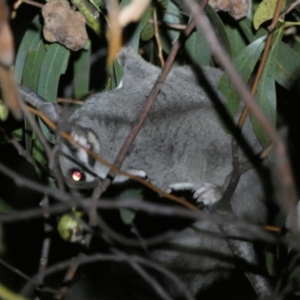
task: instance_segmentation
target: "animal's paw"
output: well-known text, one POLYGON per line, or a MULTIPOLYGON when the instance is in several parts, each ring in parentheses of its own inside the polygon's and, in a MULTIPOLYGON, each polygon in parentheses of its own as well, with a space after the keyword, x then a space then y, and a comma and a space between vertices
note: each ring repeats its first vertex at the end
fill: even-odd
POLYGON ((193 192, 194 190, 195 184, 191 183, 176 183, 169 185, 169 186, 167 190, 167 193, 169 193, 181 191, 189 191, 193 192))
MULTIPOLYGON (((144 170, 129 169, 131 170, 126 170, 126 172, 134 176, 136 176, 142 178, 146 180, 148 178, 146 172, 142 171, 144 170)), ((114 180, 113 182, 118 184, 119 183, 123 183, 130 179, 130 178, 124 175, 117 175, 114 180)))
POLYGON ((167 190, 168 193, 186 191, 191 193, 198 204, 205 205, 203 206, 211 205, 218 201, 221 197, 222 196, 220 188, 215 185, 208 183, 202 183, 198 184, 190 183, 174 183, 176 184, 171 184, 167 190))
POLYGON ((220 189, 215 185, 208 183, 204 183, 200 185, 198 185, 195 189, 195 191, 193 197, 196 201, 198 204, 203 204, 204 206, 208 206, 213 204, 218 201, 219 201, 222 195, 220 189))

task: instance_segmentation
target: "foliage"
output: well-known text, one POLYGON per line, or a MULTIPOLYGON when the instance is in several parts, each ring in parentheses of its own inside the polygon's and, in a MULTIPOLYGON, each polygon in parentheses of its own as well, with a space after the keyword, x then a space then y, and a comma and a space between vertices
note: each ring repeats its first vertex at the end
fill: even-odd
MULTIPOLYGON (((115 89, 121 82, 123 72, 117 60, 110 66, 106 66, 107 46, 114 37, 107 37, 107 29, 110 25, 107 10, 103 1, 78 1, 74 3, 87 19, 89 40, 83 49, 73 52, 58 43, 51 44, 45 41, 42 35, 43 22, 39 11, 28 25, 17 50, 14 71, 17 82, 31 89, 50 102, 55 102, 59 98, 82 100, 90 94, 102 89, 115 89), (95 9, 99 17, 95 19, 95 9)), ((292 88, 296 87, 300 72, 300 41, 298 28, 286 26, 300 21, 300 10, 296 7, 280 21, 274 32, 274 37, 255 95, 257 103, 273 125, 282 128, 289 125, 292 120, 282 107, 287 107, 292 88)), ((231 58, 244 81, 251 86, 261 60, 268 33, 267 27, 273 17, 276 1, 265 0, 260 3, 253 1, 252 9, 246 18, 236 21, 223 12, 219 13, 207 5, 204 10, 207 17, 212 24, 224 49, 231 58)), ((149 62, 158 65, 167 58, 171 51, 173 42, 183 36, 183 30, 191 20, 189 15, 177 5, 178 1, 158 0, 152 2, 138 21, 126 27, 123 33, 124 41, 140 52, 149 62), (154 15, 158 16, 156 25, 154 15)), ((12 121, 12 127, 7 120, 1 99, 1 125, 5 134, 1 135, 1 145, 6 145, 16 131, 25 134, 17 139, 38 164, 34 167, 41 181, 48 177, 45 171, 49 162, 42 143, 33 132, 31 126, 25 121, 25 125, 12 121)), ((204 66, 219 67, 219 60, 211 55, 210 46, 203 33, 197 27, 185 40, 182 48, 172 65, 197 64, 204 66)), ((267 266, 272 276, 277 279, 284 275, 287 282, 290 275, 291 282, 299 284, 299 273, 286 248, 280 254, 281 246, 269 248, 267 252, 267 266), (287 271, 279 268, 284 260, 294 267, 287 271)), ((218 88, 226 100, 227 110, 236 120, 241 110, 242 103, 227 74, 224 73, 218 88)), ((270 138, 253 114, 251 120, 256 133, 264 147, 270 142, 270 138)), ((133 229, 136 217, 136 210, 120 209, 122 222, 133 229)), ((55 134, 39 119, 39 126, 49 144, 56 145, 55 134)), ((130 189, 120 194, 123 199, 136 198, 140 199, 144 196, 139 189, 130 189)), ((4 207, 20 208, 10 198, 6 199, 1 194, 0 213, 8 213, 4 207)), ((12 23, 16 37, 19 33, 15 25, 18 20, 27 18, 26 13, 20 11, 12 23)), ((293 128, 291 138, 298 138, 297 129, 293 128)), ((122 0, 119 7, 126 6, 130 1, 122 0)), ((31 228, 30 235, 35 236, 35 228, 31 228)), ((297 147, 299 140, 291 140, 297 147)), ((22 202, 22 190, 19 196, 22 202)), ((12 295, 6 299, 14 299, 12 295)), ((291 3, 287 1, 286 8, 291 3)), ((0 243, 4 243, 1 236, 0 243)), ((279 225, 284 226, 284 221, 279 225)), ((12 288, 18 289, 19 285, 12 288)))

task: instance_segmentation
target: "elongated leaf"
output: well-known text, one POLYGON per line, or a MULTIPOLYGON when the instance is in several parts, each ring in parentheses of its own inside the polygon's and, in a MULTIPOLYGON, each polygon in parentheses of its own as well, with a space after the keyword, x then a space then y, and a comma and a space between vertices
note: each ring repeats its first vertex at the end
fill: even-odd
POLYGON ((153 5, 150 5, 147 9, 143 18, 144 22, 142 25, 141 34, 141 40, 146 41, 147 41, 153 37, 155 32, 154 29, 154 24, 149 22, 148 22, 152 15, 154 10, 153 5))
MULTIPOLYGON (((259 58, 264 47, 265 41, 265 36, 255 41, 245 48, 240 53, 234 60, 234 62, 241 76, 247 83, 249 79, 259 58)), ((233 87, 227 75, 225 73, 220 80, 219 89, 224 96, 227 100, 227 107, 229 112, 234 116, 238 109, 240 102, 240 98, 233 87)))
MULTIPOLYGON (((36 92, 37 92, 40 73, 41 67, 46 54, 45 45, 41 39, 36 50, 30 50, 27 55, 24 66, 24 70, 22 80, 22 84, 36 92)), ((26 146, 26 150, 30 153, 32 149, 32 136, 27 133, 31 132, 31 127, 27 120, 25 120, 25 125, 26 131, 25 138, 26 146)))
MULTIPOLYGON (((57 97, 57 93, 60 76, 65 72, 67 65, 70 53, 66 48, 58 44, 46 44, 46 53, 41 67, 38 85, 38 94, 47 100, 54 103, 57 97)), ((47 140, 52 143, 55 143, 55 136, 44 123, 39 120, 40 127, 47 140)))
MULTIPOLYGON (((230 42, 232 54, 233 57, 236 57, 247 45, 246 41, 239 31, 238 26, 233 27, 228 25, 225 25, 225 27, 227 34, 228 38, 230 42)), ((236 23, 234 24, 238 25, 238 23, 236 23)))
POLYGON ((119 64, 118 60, 115 60, 113 63, 110 73, 110 78, 106 87, 107 90, 111 90, 117 88, 121 83, 121 81, 123 77, 123 69, 121 65, 119 64))
MULTIPOLYGON (((142 190, 140 189, 128 189, 121 193, 120 196, 121 199, 138 199, 142 200, 143 199, 142 190)), ((128 225, 132 223, 135 217, 136 213, 134 210, 130 209, 120 209, 120 215, 123 222, 128 225)))
POLYGON ((259 5, 254 15, 253 20, 253 24, 255 29, 258 29, 262 23, 273 18, 274 14, 277 4, 277 0, 263 0, 259 5))
POLYGON ((148 22, 151 17, 153 16, 153 12, 154 10, 153 5, 150 4, 147 9, 142 18, 140 22, 140 31, 139 38, 142 39, 144 38, 142 36, 143 32, 148 25, 152 25, 152 28, 151 26, 147 28, 153 29, 153 33, 152 36, 149 37, 149 32, 151 36, 151 31, 148 30, 148 36, 146 40, 148 40, 153 36, 154 32, 154 25, 148 22))
MULTIPOLYGON (((44 149, 40 141, 35 137, 33 138, 32 155, 33 157, 40 165, 45 166, 47 163, 47 161, 44 149)), ((35 168, 35 169, 39 177, 43 176, 42 175, 42 170, 38 167, 35 168)))
POLYGON ((290 89, 291 87, 300 76, 300 55, 294 50, 292 48, 281 41, 279 44, 276 61, 275 80, 285 88, 290 89))
POLYGON ((25 34, 19 47, 18 52, 16 57, 16 61, 14 71, 16 78, 17 82, 21 83, 24 67, 25 62, 28 52, 37 48, 41 39, 41 28, 40 17, 38 14, 33 20, 31 24, 25 34))
POLYGON ((87 25, 92 29, 93 29, 96 34, 99 35, 101 32, 101 25, 100 23, 98 9, 95 8, 94 4, 91 3, 85 0, 73 0, 72 2, 84 16, 86 20, 87 25))
MULTIPOLYGON (((181 20, 181 13, 178 7, 171 1, 170 0, 167 4, 167 8, 163 18, 163 22, 164 21, 167 23, 180 24, 181 20)), ((181 33, 175 30, 169 29, 168 28, 167 33, 171 41, 173 41, 179 38, 180 34, 181 33)))
POLYGON ((90 41, 89 40, 87 47, 86 45, 85 49, 80 52, 80 57, 76 61, 74 64, 74 93, 75 99, 81 99, 88 94, 89 90, 90 73, 91 45, 90 41))
MULTIPOLYGON (((268 118, 271 123, 275 126, 276 120, 276 101, 275 78, 276 62, 278 46, 282 36, 283 31, 281 28, 276 34, 273 44, 268 56, 266 64, 261 77, 259 85, 257 90, 256 99, 261 108, 268 118)), ((269 142, 270 139, 261 126, 253 116, 252 123, 255 131, 262 144, 265 145, 269 142)))
POLYGON ((254 42, 257 39, 263 36, 267 35, 268 32, 265 29, 261 28, 257 30, 254 30, 252 26, 251 20, 248 19, 248 18, 244 18, 237 23, 250 43, 254 42))
POLYGON ((210 64, 211 56, 209 47, 202 33, 198 30, 197 30, 190 34, 190 35, 185 43, 185 49, 187 53, 193 62, 193 63, 198 64, 205 66, 207 66, 210 64))
POLYGON ((213 26, 223 46, 229 55, 232 57, 232 53, 230 44, 224 25, 218 14, 214 11, 210 5, 206 5, 204 10, 206 14, 213 26))
POLYGON ((36 50, 30 50, 27 55, 24 66, 24 70, 22 78, 22 84, 31 89, 34 91, 38 91, 38 84, 40 73, 41 67, 46 54, 46 49, 44 44, 41 39, 36 50))
POLYGON ((57 93, 60 76, 66 71, 66 69, 70 53, 70 51, 64 47, 56 43, 57 44, 47 44, 46 47, 47 52, 41 68, 39 81, 38 88, 38 94, 43 97, 50 102, 54 102, 57 96, 57 93))
MULTIPOLYGON (((275 80, 280 84, 288 90, 291 86, 300 75, 300 55, 293 49, 284 43, 285 42, 280 41, 277 56, 275 75, 275 80)), ((245 35, 250 42, 255 40, 259 37, 263 36, 267 34, 266 30, 262 28, 256 31, 251 30, 251 21, 245 17, 243 20, 239 21, 239 25, 245 35)))

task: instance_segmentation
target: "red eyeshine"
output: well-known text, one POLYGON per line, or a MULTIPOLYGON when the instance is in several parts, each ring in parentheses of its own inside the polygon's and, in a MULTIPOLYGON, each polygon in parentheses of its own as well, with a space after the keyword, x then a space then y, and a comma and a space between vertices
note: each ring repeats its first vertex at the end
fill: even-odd
POLYGON ((76 181, 81 181, 83 179, 83 175, 82 171, 78 170, 74 170, 72 173, 72 175, 71 175, 73 180, 76 181))

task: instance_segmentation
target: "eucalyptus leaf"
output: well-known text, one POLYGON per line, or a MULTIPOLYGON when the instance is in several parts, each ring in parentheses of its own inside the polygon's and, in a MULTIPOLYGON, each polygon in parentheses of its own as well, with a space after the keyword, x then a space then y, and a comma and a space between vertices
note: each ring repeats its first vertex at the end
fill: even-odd
MULTIPOLYGON (((299 76, 300 70, 300 56, 297 50, 297 44, 299 44, 299 50, 300 48, 300 43, 296 43, 293 49, 282 41, 280 41, 277 55, 275 76, 275 80, 280 84, 288 90, 291 86, 299 76)), ((255 41, 259 37, 263 37, 261 36, 267 35, 267 31, 263 28, 259 28, 256 32, 251 29, 251 21, 245 17, 243 20, 239 21, 239 25, 246 37, 250 42, 255 41)))
MULTIPOLYGON (((36 48, 32 49, 28 51, 24 65, 22 80, 22 84, 36 92, 37 92, 40 73, 41 67, 46 54, 46 49, 44 44, 42 40, 39 40, 38 44, 37 44, 36 48)), ((25 136, 26 150, 31 154, 32 147, 32 143, 31 126, 26 118, 25 120, 25 136)))
MULTIPOLYGON (((242 50, 238 56, 234 59, 234 63, 239 73, 245 82, 248 82, 257 63, 260 57, 262 51, 264 47, 266 37, 261 37, 263 38, 258 39, 252 43, 242 50)), ((224 96, 227 100, 226 106, 230 114, 233 116, 235 115, 239 107, 240 101, 240 97, 235 90, 231 82, 225 72, 220 81, 219 86, 220 91, 224 96)))
MULTIPOLYGON (((270 122, 275 126, 276 120, 276 102, 275 75, 277 54, 278 46, 280 42, 283 33, 283 29, 281 27, 276 33, 274 37, 273 44, 271 48, 263 71, 258 87, 256 95, 256 100, 260 107, 267 117, 270 122)), ((266 146, 270 140, 269 136, 265 132, 260 123, 256 119, 253 115, 252 122, 253 126, 256 133, 262 145, 266 146)))
MULTIPOLYGON (((126 190, 120 194, 120 198, 125 200, 126 199, 137 199, 142 200, 143 198, 142 190, 140 189, 128 189, 126 190)), ((123 222, 128 225, 132 223, 135 217, 136 213, 134 210, 130 209, 122 209, 124 208, 120 209, 120 215, 123 222)))
POLYGON ((37 50, 29 50, 25 61, 23 75, 22 80, 22 84, 36 92, 38 89, 38 85, 41 68, 43 62, 46 55, 46 49, 44 44, 42 40, 40 40, 40 41, 36 49, 37 50))
MULTIPOLYGON (((167 23, 180 24, 182 19, 180 10, 179 9, 172 1, 168 1, 165 13, 163 17, 163 21, 167 23)), ((180 32, 176 30, 172 29, 171 29, 166 30, 166 31, 171 41, 177 40, 179 37, 180 36, 180 32)))
POLYGON ((113 63, 110 76, 110 81, 109 79, 108 85, 106 89, 111 90, 117 88, 121 83, 121 81, 123 77, 123 69, 121 65, 119 64, 118 60, 115 60, 113 63))
POLYGON ((257 9, 254 14, 253 19, 253 24, 255 29, 258 29, 262 23, 273 18, 277 4, 277 0, 263 0, 259 5, 257 9))
POLYGON ((219 16, 210 5, 206 5, 204 10, 206 14, 213 26, 215 31, 216 32, 221 43, 228 54, 229 55, 232 57, 232 53, 230 43, 223 23, 219 16))
POLYGON ((185 49, 186 51, 193 63, 198 64, 205 66, 206 66, 210 65, 211 55, 209 47, 207 42, 202 33, 198 30, 192 32, 188 38, 185 43, 185 49))
POLYGON ((17 82, 20 83, 22 79, 25 61, 27 56, 28 52, 37 48, 39 43, 41 39, 41 32, 42 26, 40 21, 40 17, 38 14, 33 20, 31 24, 25 34, 20 45, 17 53, 14 71, 17 82))
POLYGON ((149 20, 153 15, 154 9, 152 5, 150 5, 147 9, 143 17, 143 22, 141 28, 141 32, 140 36, 141 40, 146 41, 147 41, 153 37, 155 32, 154 28, 154 24, 149 22, 149 20))
POLYGON ((6 120, 8 116, 9 112, 7 108, 7 107, 4 102, 0 99, 0 121, 2 122, 6 120))
MULTIPOLYGON (((58 88, 60 76, 65 73, 69 59, 70 51, 63 46, 57 43, 55 44, 49 44, 45 45, 46 51, 41 67, 40 72, 37 91, 38 94, 50 102, 55 102, 57 95, 58 88)), ((43 122, 39 120, 40 127, 47 140, 52 143, 55 143, 55 136, 43 122)))
POLYGON ((228 38, 230 42, 232 54, 233 57, 236 57, 247 45, 245 38, 241 34, 239 28, 238 29, 238 23, 235 23, 237 26, 233 27, 229 25, 225 25, 225 29, 227 33, 228 38))
POLYGON ((18 128, 20 129, 17 129, 11 132, 12 137, 16 140, 19 141, 22 139, 23 135, 23 128, 18 128))
POLYGON ((296 82, 300 76, 300 54, 293 49, 289 46, 281 41, 278 48, 277 54, 276 61, 275 80, 286 89, 290 89, 292 85, 296 82))
POLYGON ((72 0, 72 2, 84 16, 86 20, 87 25, 98 35, 101 33, 101 26, 99 18, 99 7, 96 8, 94 4, 85 0, 72 0))
MULTIPOLYGON (((38 138, 33 138, 32 153, 33 158, 41 165, 44 166, 46 166, 47 162, 47 160, 44 149, 41 143, 38 138)), ((43 173, 41 168, 37 167, 36 168, 35 167, 37 173, 39 177, 41 177, 43 173)))
POLYGON ((244 18, 238 22, 238 24, 245 36, 248 40, 251 43, 258 39, 259 38, 268 34, 268 33, 265 29, 261 28, 257 29, 259 30, 254 30, 252 24, 251 20, 248 19, 248 18, 244 18))
POLYGON ((89 90, 90 74, 90 70, 91 64, 90 66, 91 54, 91 43, 89 40, 88 45, 85 49, 80 51, 80 55, 78 59, 75 61, 74 66, 74 77, 73 81, 74 91, 74 95, 75 99, 81 99, 88 94, 89 90))
POLYGON ((46 54, 41 67, 39 82, 38 87, 38 94, 42 97, 51 102, 55 102, 57 97, 57 93, 60 76, 65 73, 70 55, 70 51, 63 46, 59 44, 55 43, 56 44, 46 44, 46 54))

